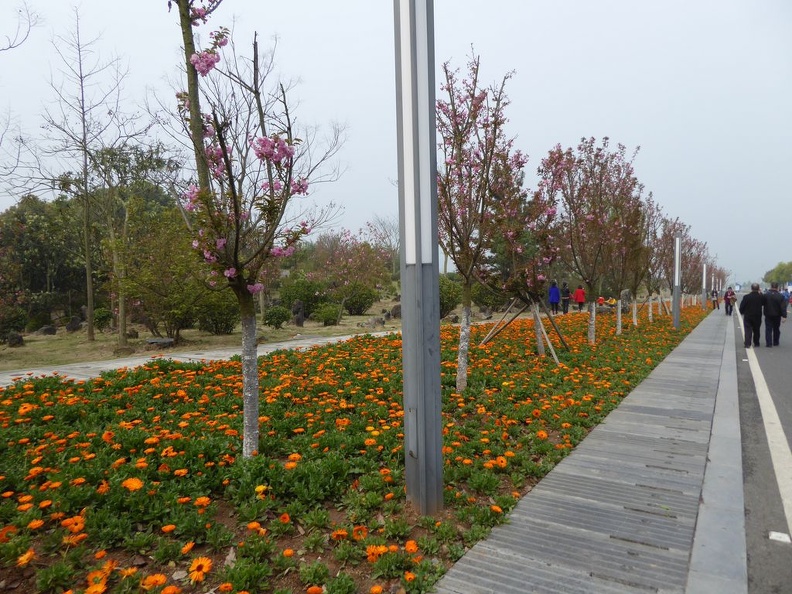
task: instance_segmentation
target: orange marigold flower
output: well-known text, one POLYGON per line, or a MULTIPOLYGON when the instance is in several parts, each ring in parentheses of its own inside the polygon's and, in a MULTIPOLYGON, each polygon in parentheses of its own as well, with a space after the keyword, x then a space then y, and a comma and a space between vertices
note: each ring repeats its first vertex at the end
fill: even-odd
POLYGON ((182 590, 181 588, 175 585, 169 585, 164 588, 161 592, 161 594, 181 594, 182 590))
POLYGON ((337 529, 331 533, 331 538, 334 540, 338 541, 346 539, 348 537, 348 533, 347 530, 343 529, 337 529))
POLYGON ((183 497, 181 497, 177 499, 177 503, 182 504, 188 503, 191 501, 191 497, 187 496, 183 497))
POLYGON ((283 550, 283 556, 289 558, 287 557, 292 557, 294 554, 294 550, 290 548, 288 548, 283 550))
POLYGON ((136 477, 132 477, 127 479, 126 479, 121 483, 122 487, 132 492, 142 489, 144 485, 143 481, 136 477))
POLYGON ((78 534, 74 534, 66 536, 62 539, 62 544, 69 546, 76 546, 88 537, 88 533, 80 533, 78 534))
POLYGON ((167 534, 174 531, 176 529, 176 525, 172 524, 168 524, 161 527, 162 532, 167 534))
POLYGON ((96 490, 97 493, 101 495, 108 493, 110 490, 110 485, 108 481, 104 480, 102 480, 96 490))
POLYGON ((321 594, 323 593, 323 589, 321 586, 313 585, 309 587, 308 587, 306 591, 306 594, 321 594))
POLYGON ((414 540, 408 540, 405 544, 405 551, 411 554, 416 553, 418 550, 418 546, 416 541, 414 540))
POLYGON ((257 531, 261 529, 261 524, 257 521, 252 521, 247 524, 247 528, 252 531, 257 531))
POLYGON ((35 530, 39 528, 44 525, 44 521, 40 519, 34 519, 29 522, 27 526, 30 530, 35 530))
POLYGON ((12 525, 3 527, 0 531, 0 543, 4 543, 8 542, 9 538, 8 534, 13 534, 18 531, 16 527, 12 525))
POLYGON ((24 553, 18 556, 16 563, 16 566, 20 567, 24 567, 28 565, 32 560, 36 558, 35 550, 31 547, 24 553))
POLYGON ((368 533, 368 528, 365 526, 354 526, 352 533, 352 538, 357 541, 365 539, 368 533))
POLYGON ((218 591, 223 593, 232 592, 233 590, 233 584, 229 582, 224 582, 218 586, 218 591))
POLYGON ((122 579, 122 580, 132 576, 136 574, 138 570, 136 567, 128 567, 130 568, 125 568, 119 569, 119 573, 122 579))
POLYGON ((413 572, 407 571, 404 574, 404 578, 406 582, 412 582, 416 579, 416 575, 413 572))
POLYGON ((289 515, 289 514, 284 512, 284 513, 280 515, 279 519, 279 523, 286 524, 290 523, 291 519, 289 515))
POLYGON ((195 543, 191 541, 185 544, 181 549, 181 554, 187 555, 193 548, 195 543))
POLYGON ((38 505, 39 509, 44 509, 51 506, 53 502, 51 501, 53 500, 45 499, 47 500, 42 500, 38 505))
POLYGON ((94 555, 95 560, 100 560, 103 558, 107 555, 107 551, 105 550, 99 550, 101 551, 97 551, 94 555))
POLYGON ((192 562, 190 566, 189 572, 190 579, 192 583, 201 582, 205 579, 205 574, 209 572, 212 568, 212 560, 206 557, 197 557, 192 562))
POLYGON ((194 505, 197 507, 205 507, 211 504, 211 500, 209 497, 203 496, 195 499, 194 505))
POLYGON ((370 594, 382 594, 383 590, 382 586, 378 585, 375 585, 370 588, 369 593, 370 594))
POLYGON ((291 461, 296 462, 301 460, 303 456, 298 453, 293 453, 288 456, 288 460, 291 461))
POLYGON ((105 586, 107 579, 107 574, 101 570, 95 570, 88 573, 87 582, 89 586, 100 585, 105 586))
POLYGON ((543 430, 540 430, 536 432, 536 438, 540 440, 545 440, 549 437, 548 436, 547 432, 543 430))
POLYGON ((284 464, 284 468, 287 470, 292 470, 297 467, 297 462, 293 462, 289 461, 291 462, 287 462, 284 464))
POLYGON ((180 477, 184 477, 185 476, 189 473, 188 469, 178 469, 173 472, 174 476, 180 477))
POLYGON ((496 505, 492 505, 491 504, 490 509, 493 513, 499 514, 503 513, 503 512, 502 508, 496 505))
POLYGON ((159 573, 147 576, 141 580, 140 586, 146 590, 150 590, 157 587, 161 586, 165 584, 168 578, 163 574, 159 573))

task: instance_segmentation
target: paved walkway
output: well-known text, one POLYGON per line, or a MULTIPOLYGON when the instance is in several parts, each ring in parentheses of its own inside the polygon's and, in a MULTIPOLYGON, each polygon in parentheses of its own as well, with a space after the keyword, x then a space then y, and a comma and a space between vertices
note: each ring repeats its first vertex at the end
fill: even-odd
MULTIPOLYGON (((146 364, 153 359, 168 358, 180 361, 193 361, 222 360, 230 358, 241 353, 241 346, 236 348, 190 351, 166 351, 141 355, 125 358, 27 369, 23 371, 14 371, 0 372, 0 385, 9 385, 18 379, 30 376, 35 377, 56 374, 79 380, 86 380, 97 377, 103 372, 115 370, 123 367, 132 368, 146 364)), ((280 342, 258 344, 258 355, 260 356, 277 350, 314 347, 351 338, 353 335, 329 337, 307 336, 280 342)), ((375 335, 388 333, 370 333, 375 335)))
MULTIPOLYGON (((737 395, 737 376, 733 318, 711 314, 566 458, 517 504, 507 524, 495 528, 489 538, 475 545, 438 583, 436 594, 627 593, 746 594, 747 586, 740 429, 737 395)), ((28 370, 33 376, 57 373, 78 379, 95 377, 106 370, 140 365, 159 355, 181 360, 203 360, 227 358, 238 353, 238 349, 158 355, 28 370)), ((346 338, 308 338, 258 346, 260 354, 286 348, 305 348, 346 338)), ((26 373, 0 373, 0 385, 9 383, 26 373)))
POLYGON ((509 523, 495 528, 488 539, 478 543, 443 577, 435 591, 439 594, 613 593, 684 592, 690 594, 747 593, 747 579, 736 361, 733 318, 711 314, 567 457, 550 472, 512 511, 509 523))

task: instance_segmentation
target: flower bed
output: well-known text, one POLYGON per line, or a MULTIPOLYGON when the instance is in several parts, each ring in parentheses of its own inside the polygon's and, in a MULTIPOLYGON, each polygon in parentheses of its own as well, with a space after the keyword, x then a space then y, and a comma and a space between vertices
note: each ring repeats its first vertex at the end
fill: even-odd
MULTIPOLYGON (((558 352, 563 365, 535 354, 533 323, 518 320, 486 347, 471 347, 469 387, 462 395, 455 392, 457 328, 442 328, 442 360, 445 510, 436 517, 419 517, 405 498, 400 338, 363 336, 312 350, 279 351, 260 359, 261 405, 260 456, 241 459, 242 393, 241 363, 237 360, 191 364, 159 360, 137 369, 121 369, 85 383, 52 377, 26 379, 0 391, 0 580, 25 592, 207 592, 326 592, 330 593, 387 592, 399 585, 407 592, 425 592, 466 550, 506 518, 516 501, 576 445, 707 313, 695 307, 682 310, 682 330, 675 332, 667 315, 627 327, 621 336, 612 335, 613 316, 598 316, 598 346, 586 344, 586 314, 555 317, 572 349, 558 352)), ((471 344, 477 344, 490 328, 484 325, 472 329, 471 344)))

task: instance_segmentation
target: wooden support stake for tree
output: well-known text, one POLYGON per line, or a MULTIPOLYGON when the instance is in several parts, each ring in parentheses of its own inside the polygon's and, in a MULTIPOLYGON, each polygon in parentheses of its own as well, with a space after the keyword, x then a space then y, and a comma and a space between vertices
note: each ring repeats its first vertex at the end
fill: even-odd
POLYGON ((535 326, 535 330, 537 345, 537 353, 541 356, 545 354, 544 344, 543 337, 543 328, 540 317, 538 304, 534 303, 532 310, 533 310, 533 317, 535 326))
POLYGON ((570 349, 553 317, 548 310, 546 306, 543 302, 539 302, 540 306, 553 327, 555 331, 558 336, 561 343, 568 352, 570 349))
MULTIPOLYGON (((482 346, 493 339, 530 306, 526 303, 520 310, 513 314, 510 320, 501 326, 501 323, 508 313, 508 310, 511 309, 511 304, 509 307, 503 317, 481 342, 478 346, 482 346)), ((512 305, 516 302, 516 298, 512 301, 512 305)))
POLYGON ((554 348, 550 340, 546 330, 543 323, 542 323, 541 319, 537 314, 537 319, 538 319, 541 330, 543 336, 545 341, 546 341, 556 365, 560 365, 560 362, 558 358, 554 348))

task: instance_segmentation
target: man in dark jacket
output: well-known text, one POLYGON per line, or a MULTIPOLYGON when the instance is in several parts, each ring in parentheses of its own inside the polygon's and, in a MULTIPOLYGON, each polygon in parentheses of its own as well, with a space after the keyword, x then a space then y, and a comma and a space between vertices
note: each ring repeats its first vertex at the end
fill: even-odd
POLYGON ((765 296, 760 292, 758 283, 751 284, 751 292, 743 296, 739 306, 739 312, 743 315, 744 331, 744 344, 745 348, 749 348, 752 342, 755 347, 760 346, 760 329, 763 309, 765 301, 765 296))
POLYGON ((787 318, 787 301, 784 297, 778 290, 778 282, 772 282, 770 290, 765 296, 764 312, 765 320, 765 331, 766 347, 779 346, 781 320, 787 318))

